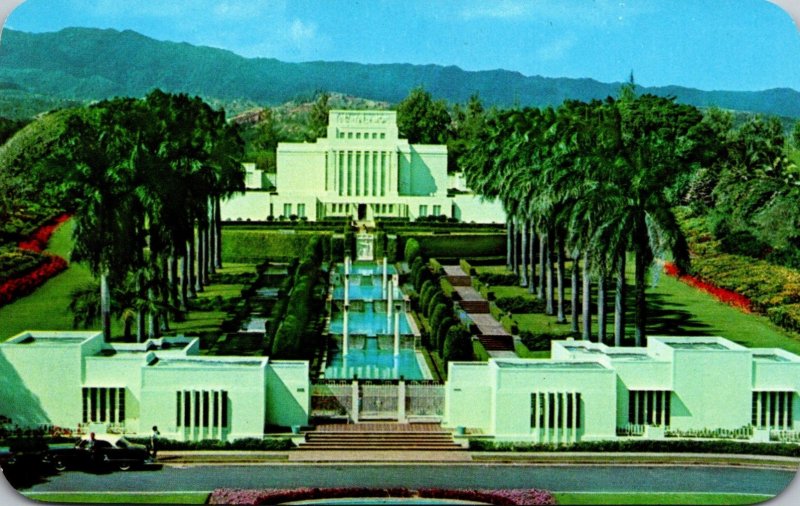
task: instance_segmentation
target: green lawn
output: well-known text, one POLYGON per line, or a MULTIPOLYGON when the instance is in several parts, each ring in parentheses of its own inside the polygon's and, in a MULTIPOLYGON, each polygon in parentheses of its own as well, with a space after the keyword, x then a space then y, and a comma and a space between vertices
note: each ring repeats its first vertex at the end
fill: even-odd
MULTIPOLYGON (((92 276, 87 267, 78 263, 70 263, 68 269, 49 280, 31 294, 0 308, 0 341, 4 341, 13 336, 26 330, 65 330, 72 329, 72 314, 68 308, 71 291, 92 281, 92 276)), ((218 332, 226 313, 219 311, 191 311, 185 322, 172 322, 169 334, 200 335, 218 332)), ((72 243, 72 231, 73 225, 71 221, 59 227, 53 235, 48 246, 48 251, 63 257, 69 259, 72 243)), ((198 294, 198 298, 213 298, 217 296, 228 299, 240 296, 243 284, 216 284, 207 286, 203 292, 198 294)), ((236 274, 247 272, 255 272, 255 264, 236 264, 230 263, 218 272, 236 274)), ((122 322, 114 320, 112 330, 114 336, 121 336, 123 332, 122 322)))
POLYGON ((625 504, 646 505, 742 505, 757 504, 775 497, 770 495, 754 494, 719 493, 674 493, 640 492, 625 493, 615 492, 556 492, 555 496, 559 505, 621 505, 625 504))
POLYGON ((51 503, 71 503, 90 504, 95 503, 140 504, 204 504, 209 496, 209 492, 192 492, 172 493, 168 492, 160 493, 153 492, 131 493, 109 492, 56 492, 52 493, 27 493, 23 494, 26 498, 36 501, 51 503))
MULTIPOLYGON (((648 335, 678 335, 721 336, 748 347, 774 347, 800 354, 800 335, 781 329, 763 316, 745 313, 740 310, 717 301, 714 297, 677 280, 661 274, 656 287, 649 286, 647 291, 648 309, 648 335)), ((534 314, 513 314, 520 330, 534 330, 568 337, 572 334, 570 324, 556 324, 555 317, 538 313, 534 314)), ((532 297, 525 288, 514 286, 492 286, 491 290, 499 297, 523 296, 532 297)), ((634 332, 633 323, 633 287, 629 286, 627 303, 628 307, 626 333, 630 344, 634 332)), ((607 305, 607 334, 609 339, 613 339, 613 287, 609 287, 607 305)), ((571 293, 569 276, 565 280, 567 284, 565 299, 565 315, 569 322, 571 293)), ((506 272, 505 266, 480 266, 479 272, 506 272)), ((596 336, 597 327, 596 314, 592 315, 592 333, 596 336)), ((629 285, 633 284, 633 272, 629 269, 628 278, 629 285)))
MULTIPOLYGON (((31 294, 5 306, 0 307, 0 341, 4 341, 13 336, 26 330, 72 330, 72 315, 68 308, 71 291, 92 281, 92 277, 86 266, 71 262, 67 270, 50 279, 31 294)), ((51 238, 48 251, 69 260, 72 241, 71 237, 73 225, 70 221, 58 228, 51 238)), ((122 334, 122 324, 115 323, 114 330, 115 334, 122 334)))

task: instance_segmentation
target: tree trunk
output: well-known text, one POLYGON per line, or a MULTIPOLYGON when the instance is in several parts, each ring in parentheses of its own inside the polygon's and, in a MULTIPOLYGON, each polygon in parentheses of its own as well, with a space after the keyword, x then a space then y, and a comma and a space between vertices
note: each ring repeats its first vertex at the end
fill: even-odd
POLYGON ((512 269, 512 248, 513 220, 509 215, 507 218, 507 268, 510 272, 512 269))
POLYGON ((195 287, 197 292, 202 292, 205 280, 204 277, 205 265, 204 242, 204 234, 202 226, 198 224, 197 233, 197 271, 195 287))
POLYGON ((221 199, 219 196, 215 196, 215 229, 217 236, 215 241, 216 253, 215 257, 216 261, 216 267, 220 269, 223 268, 222 257, 222 230, 221 207, 221 199))
POLYGON ((148 295, 148 299, 151 304, 151 308, 148 312, 148 338, 152 339, 158 337, 157 326, 158 328, 158 321, 156 312, 152 306, 152 303, 156 300, 155 291, 151 286, 147 291, 148 295))
POLYGON ((159 311, 164 330, 170 330, 169 323, 170 291, 171 293, 170 285, 170 279, 171 271, 168 264, 168 260, 166 256, 162 256, 159 262, 162 275, 160 284, 161 288, 161 301, 163 309, 159 311))
POLYGON ((583 257, 582 276, 582 303, 583 325, 583 331, 582 336, 584 340, 591 340, 591 285, 590 266, 588 254, 584 253, 583 257))
POLYGON ((208 223, 203 229, 204 262, 203 279, 203 285, 206 286, 210 283, 210 267, 211 263, 210 254, 211 250, 210 243, 210 229, 208 223))
POLYGON ((531 222, 530 226, 529 237, 529 263, 530 273, 528 283, 528 290, 530 294, 534 294, 536 291, 536 282, 537 278, 536 273, 536 239, 537 239, 534 227, 531 222))
POLYGON ((523 222, 521 226, 521 249, 520 282, 520 286, 524 287, 528 286, 528 265, 529 261, 528 256, 528 228, 527 224, 523 222))
POLYGON ((647 313, 646 294, 646 283, 645 278, 647 267, 645 256, 645 252, 642 250, 640 245, 635 254, 635 337, 636 347, 645 346, 647 313))
POLYGON ((103 338, 105 342, 110 342, 111 338, 111 301, 109 285, 108 281, 109 273, 107 268, 104 268, 100 276, 101 314, 102 328, 103 338))
POLYGON ((519 275, 519 230, 518 223, 515 217, 512 221, 512 270, 515 274, 519 275))
POLYGON ((207 252, 208 260, 208 270, 209 274, 216 274, 216 250, 217 252, 216 243, 216 224, 214 206, 215 208, 215 199, 211 196, 209 199, 209 222, 207 234, 208 236, 208 248, 207 252))
POLYGON ((180 283, 178 257, 172 254, 168 259, 170 276, 169 290, 173 321, 178 320, 176 318, 181 310, 180 307, 181 303, 180 298, 180 283))
POLYGON ((617 262, 616 288, 615 293, 615 310, 614 333, 614 342, 615 346, 621 346, 624 338, 625 330, 625 301, 626 293, 625 266, 626 260, 624 251, 619 256, 617 262))
POLYGON ((557 272, 558 294, 557 319, 557 323, 566 323, 565 312, 565 287, 564 282, 565 258, 563 238, 561 233, 557 232, 556 234, 557 254, 557 272))
POLYGON ((146 317, 143 302, 146 296, 143 280, 143 273, 139 271, 136 275, 136 286, 137 296, 139 300, 136 312, 137 328, 136 332, 137 342, 140 343, 144 342, 146 330, 146 317))
POLYGON ((188 308, 189 271, 188 251, 184 251, 182 256, 180 258, 181 267, 180 286, 180 309, 182 312, 186 312, 188 308))
POLYGON ((127 316, 124 320, 123 336, 125 341, 130 341, 132 332, 133 318, 127 316))
POLYGON ((194 230, 191 230, 188 251, 188 283, 191 298, 196 298, 197 294, 197 282, 196 267, 197 251, 194 230))
POLYGON ((579 298, 578 277, 579 259, 580 255, 576 252, 573 258, 573 263, 571 271, 571 302, 570 306, 571 312, 571 331, 577 334, 579 331, 579 316, 578 306, 579 298))
POLYGON ((538 257, 539 269, 537 291, 537 297, 541 300, 545 298, 546 268, 547 263, 546 258, 546 242, 547 238, 546 234, 540 233, 538 237, 539 241, 539 259, 538 257))
POLYGON ((553 275, 553 256, 554 242, 552 238, 552 231, 548 230, 546 237, 546 308, 546 315, 555 315, 554 299, 555 297, 555 289, 553 275))
POLYGON ((602 261, 599 270, 597 296, 597 307, 598 329, 598 342, 604 343, 606 338, 606 273, 604 265, 602 261))

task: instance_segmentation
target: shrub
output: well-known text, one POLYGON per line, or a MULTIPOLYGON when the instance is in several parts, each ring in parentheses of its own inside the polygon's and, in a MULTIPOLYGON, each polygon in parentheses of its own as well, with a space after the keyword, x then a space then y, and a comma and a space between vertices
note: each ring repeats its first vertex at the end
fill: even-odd
POLYGON ((428 257, 446 258, 453 257, 489 257, 505 255, 506 245, 506 238, 504 233, 473 233, 469 234, 430 235, 416 234, 411 234, 407 240, 415 239, 419 244, 424 255, 428 257))
POLYGON ((549 351, 551 348, 551 341, 556 340, 563 340, 565 335, 559 335, 536 331, 522 330, 519 335, 522 343, 531 351, 549 351))
POLYGON ((545 306, 545 302, 531 297, 519 296, 512 297, 500 297, 495 300, 496 306, 503 311, 513 313, 511 314, 544 312, 545 306))
POLYGON ((470 333, 461 325, 453 325, 447 332, 443 348, 443 359, 446 363, 450 361, 467 360, 472 360, 473 352, 470 333))
POLYGON ((421 256, 422 251, 419 243, 416 239, 412 238, 406 241, 404 251, 404 258, 407 264, 411 265, 417 257, 421 256))
POLYGON ((774 323, 784 328, 798 332, 800 332, 800 304, 790 304, 768 309, 767 314, 769 319, 774 323))
POLYGON ((426 280, 422 285, 420 291, 419 305, 420 311, 424 313, 431 296, 434 288, 432 280, 426 280))
POLYGON ((478 274, 478 279, 485 284, 491 285, 510 286, 515 286, 519 284, 519 277, 512 272, 500 273, 483 272, 478 274))
POLYGON ((432 294, 429 301, 427 305, 425 315, 430 318, 438 304, 446 304, 447 301, 438 285, 434 284, 432 290, 432 294))
POLYGON ((695 439, 679 440, 620 440, 598 441, 583 441, 565 445, 558 445, 547 443, 500 443, 488 440, 472 439, 470 443, 470 451, 490 451, 533 452, 545 451, 552 452, 618 452, 705 453, 775 455, 791 457, 800 457, 800 445, 785 443, 754 443, 732 440, 699 440, 695 439))
POLYGON ((437 349, 441 355, 443 354, 444 346, 446 339, 446 335, 450 328, 458 322, 450 316, 445 316, 442 320, 438 327, 436 331, 436 343, 437 349))

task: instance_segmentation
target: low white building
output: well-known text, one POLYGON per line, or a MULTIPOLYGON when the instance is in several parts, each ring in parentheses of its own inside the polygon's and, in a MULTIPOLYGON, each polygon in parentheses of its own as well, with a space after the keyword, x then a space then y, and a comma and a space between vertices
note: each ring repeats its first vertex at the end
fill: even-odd
POLYGON ((264 189, 272 186, 270 179, 252 164, 245 164, 247 191, 222 203, 222 218, 227 221, 264 221, 270 216, 277 219, 295 216, 313 221, 333 217, 348 217, 355 220, 372 220, 382 218, 407 218, 413 220, 419 217, 443 215, 464 222, 489 223, 505 223, 505 215, 499 202, 488 202, 470 192, 461 174, 447 175, 447 147, 443 145, 414 145, 399 137, 395 111, 354 111, 330 110, 327 138, 321 138, 312 143, 279 143, 277 150, 277 174, 274 180, 275 191, 264 189))
POLYGON ((182 440, 261 438, 269 425, 287 426, 308 424, 310 385, 308 363, 303 361, 273 361, 265 357, 199 356, 199 341, 195 338, 168 338, 149 340, 140 344, 104 344, 101 332, 30 332, 20 334, 0 345, 0 381, 2 385, 0 413, 21 426, 53 425, 72 429, 97 427, 111 431, 146 434, 154 424, 166 438, 182 440))

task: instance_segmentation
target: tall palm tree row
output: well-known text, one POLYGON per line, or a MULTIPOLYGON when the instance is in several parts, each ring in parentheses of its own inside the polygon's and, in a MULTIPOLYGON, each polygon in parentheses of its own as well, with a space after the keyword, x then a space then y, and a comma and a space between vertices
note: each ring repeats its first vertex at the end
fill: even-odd
POLYGON ((100 280, 102 326, 105 339, 111 339, 110 297, 124 286, 132 295, 127 302, 137 314, 137 339, 141 341, 146 336, 157 337, 170 321, 181 319, 188 308, 188 299, 207 283, 209 274, 221 265, 221 235, 219 200, 244 187, 244 173, 241 163, 244 148, 237 127, 226 124, 224 112, 213 110, 199 98, 166 93, 156 90, 143 99, 117 99, 100 102, 76 113, 70 121, 49 164, 61 174, 66 202, 74 208, 76 225, 73 260, 85 261, 100 280))
POLYGON ((572 260, 572 329, 586 339, 592 339, 591 314, 592 286, 597 286, 598 339, 606 340, 606 289, 610 273, 616 273, 614 344, 621 345, 625 336, 625 279, 627 254, 634 255, 635 320, 634 333, 636 345, 644 345, 646 322, 646 271, 655 259, 670 253, 681 268, 688 262, 687 246, 672 212, 671 188, 708 154, 708 141, 698 129, 704 116, 695 107, 677 104, 674 99, 649 95, 637 96, 632 84, 624 87, 619 97, 593 102, 567 101, 557 108, 501 110, 487 114, 481 131, 471 141, 460 160, 470 186, 485 197, 500 200, 508 216, 508 265, 520 275, 520 282, 545 298, 546 312, 565 324, 565 262, 572 260), (524 252, 533 249, 527 230, 541 242, 538 277, 532 255, 528 258, 524 252), (533 278, 540 280, 535 290, 533 278))

